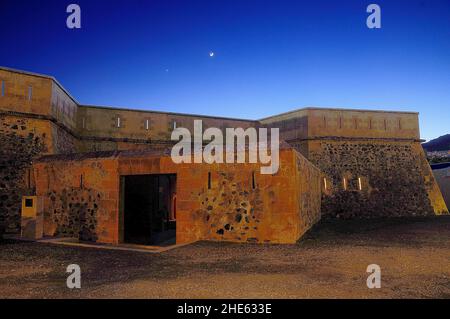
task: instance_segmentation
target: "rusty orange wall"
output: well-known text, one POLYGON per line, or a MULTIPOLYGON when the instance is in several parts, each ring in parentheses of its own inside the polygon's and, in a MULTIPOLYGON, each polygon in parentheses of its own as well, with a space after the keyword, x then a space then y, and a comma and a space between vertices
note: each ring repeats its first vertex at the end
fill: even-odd
POLYGON ((372 111, 357 110, 321 109, 308 109, 308 137, 312 138, 319 137, 332 137, 361 138, 378 138, 413 139, 417 140, 420 138, 418 120, 418 113, 404 112, 372 111))
POLYGON ((81 161, 73 161, 69 160, 51 163, 39 162, 33 165, 36 184, 36 194, 44 198, 44 235, 49 236, 69 236, 78 237, 80 216, 84 216, 86 231, 92 232, 84 239, 107 243, 118 243, 118 233, 117 228, 118 216, 119 180, 117 173, 117 161, 112 159, 89 159, 81 161))
POLYGON ((418 140, 420 137, 418 119, 418 113, 407 112, 372 111, 339 109, 333 109, 305 108, 305 109, 294 111, 261 120, 262 124, 272 127, 278 127, 280 130, 280 136, 288 142, 294 142, 302 140, 327 137, 356 138, 376 138, 411 139, 418 140))
POLYGON ((255 121, 215 118, 203 116, 196 116, 158 112, 120 109, 101 107, 80 106, 78 113, 78 126, 81 136, 89 137, 121 139, 152 140, 157 141, 166 140, 170 141, 171 133, 173 129, 173 122, 176 122, 177 127, 186 127, 193 133, 193 124, 196 119, 202 120, 204 125, 204 130, 208 127, 239 127, 246 128, 250 126, 256 126, 255 121), (120 127, 117 127, 117 118, 120 117, 120 127), (149 126, 148 131, 146 128, 146 120, 149 120, 149 126))
POLYGON ((5 81, 5 96, 0 96, 0 110, 45 115, 50 115, 50 105, 52 86, 52 80, 48 78, 28 75, 20 73, 11 72, 0 69, 0 81, 5 81), (28 87, 32 85, 32 99, 28 101, 28 87))
POLYGON ((304 156, 299 153, 295 153, 296 161, 296 186, 294 191, 296 190, 298 194, 298 212, 299 216, 298 233, 298 239, 316 223, 321 219, 321 211, 322 175, 321 171, 304 157, 304 156))
POLYGON ((174 164, 170 157, 141 156, 124 157, 73 161, 69 160, 35 163, 34 171, 38 196, 44 196, 45 235, 63 234, 76 235, 77 229, 68 226, 80 211, 85 215, 85 210, 97 206, 95 221, 91 218, 86 223, 96 230, 86 235, 99 242, 118 243, 121 237, 121 220, 119 184, 121 175, 156 174, 177 174, 177 243, 184 243, 199 240, 220 240, 240 242, 249 242, 294 243, 314 223, 320 218, 320 207, 316 204, 320 196, 320 188, 314 187, 320 183, 318 170, 304 159, 298 157, 294 150, 282 150, 280 154, 280 171, 274 175, 261 175, 258 164, 174 164), (208 173, 211 173, 211 189, 208 189, 208 173), (252 185, 253 171, 255 175, 255 189, 252 185), (80 187, 80 178, 83 174, 83 188, 80 187), (311 189, 307 188, 308 183, 312 185, 311 189))
MULTIPOLYGON (((297 175, 296 157, 293 150, 281 150, 280 155, 280 168, 278 173, 273 176, 260 174, 260 164, 174 164, 169 157, 164 157, 160 160, 148 158, 129 158, 119 159, 119 174, 126 175, 157 173, 165 174, 172 173, 177 174, 177 243, 188 242, 198 240, 220 240, 240 242, 252 242, 293 243, 299 238, 300 230, 299 193, 296 182, 296 175, 303 179, 303 175, 297 175), (211 173, 212 182, 211 189, 208 189, 208 173, 211 173), (252 172, 254 172, 256 187, 252 189, 252 172)), ((320 211, 315 212, 320 215, 320 211)))

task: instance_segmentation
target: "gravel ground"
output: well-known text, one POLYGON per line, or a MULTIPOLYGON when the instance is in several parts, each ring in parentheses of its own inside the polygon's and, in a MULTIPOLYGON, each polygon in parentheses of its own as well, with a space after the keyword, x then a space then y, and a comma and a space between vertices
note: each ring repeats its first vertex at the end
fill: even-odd
POLYGON ((322 221, 296 245, 266 245, 201 242, 157 254, 62 246, 38 243, 4 241, 0 243, 0 298, 7 298, 450 298, 450 216, 443 217, 381 220, 322 221), (380 265, 382 273, 382 288, 369 290, 366 285, 366 266, 374 263, 380 265), (66 266, 74 263, 80 265, 82 288, 70 290, 66 286, 66 266))

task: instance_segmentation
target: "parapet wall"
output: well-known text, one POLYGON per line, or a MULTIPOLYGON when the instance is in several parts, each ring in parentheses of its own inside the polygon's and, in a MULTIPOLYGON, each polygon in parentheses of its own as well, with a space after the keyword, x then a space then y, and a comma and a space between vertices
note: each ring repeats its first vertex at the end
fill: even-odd
POLYGON ((307 108, 290 112, 260 120, 263 125, 271 127, 279 127, 281 137, 288 142, 298 142, 298 141, 332 137, 336 138, 359 139, 357 138, 376 139, 401 139, 420 140, 418 117, 418 113, 408 112, 379 111, 318 108, 307 108))

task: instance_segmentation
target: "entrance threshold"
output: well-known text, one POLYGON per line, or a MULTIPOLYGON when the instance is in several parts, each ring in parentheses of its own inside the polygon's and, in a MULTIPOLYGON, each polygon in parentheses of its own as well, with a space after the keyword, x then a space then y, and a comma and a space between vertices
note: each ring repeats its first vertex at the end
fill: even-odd
POLYGON ((126 243, 116 244, 108 244, 88 242, 80 241, 75 238, 49 238, 37 240, 36 242, 70 246, 91 248, 113 250, 132 251, 148 253, 159 253, 185 246, 192 243, 177 244, 166 246, 156 246, 150 245, 130 244, 126 243))

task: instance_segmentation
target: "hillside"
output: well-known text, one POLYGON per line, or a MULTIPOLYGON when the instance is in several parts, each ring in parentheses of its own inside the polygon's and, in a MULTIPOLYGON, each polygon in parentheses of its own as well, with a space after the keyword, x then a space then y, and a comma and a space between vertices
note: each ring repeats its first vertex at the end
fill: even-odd
POLYGON ((450 150, 450 134, 446 134, 430 141, 422 144, 422 145, 425 150, 430 152, 435 151, 445 151, 450 150))

